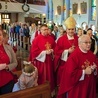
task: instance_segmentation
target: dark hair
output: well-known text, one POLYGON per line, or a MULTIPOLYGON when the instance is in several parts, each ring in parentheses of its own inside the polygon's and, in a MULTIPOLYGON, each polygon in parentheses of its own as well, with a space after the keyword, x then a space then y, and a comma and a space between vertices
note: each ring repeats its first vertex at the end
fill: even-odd
POLYGON ((78 30, 82 30, 82 28, 78 28, 78 30))
POLYGON ((92 32, 92 29, 90 28, 88 28, 87 31, 91 30, 92 32))
POLYGON ((33 65, 31 64, 23 64, 23 71, 27 73, 33 73, 31 72, 35 71, 35 69, 33 65))
POLYGON ((49 27, 45 24, 43 24, 42 23, 41 28, 44 27, 49 27))
POLYGON ((84 30, 83 29, 83 34, 87 34, 88 33, 84 30))

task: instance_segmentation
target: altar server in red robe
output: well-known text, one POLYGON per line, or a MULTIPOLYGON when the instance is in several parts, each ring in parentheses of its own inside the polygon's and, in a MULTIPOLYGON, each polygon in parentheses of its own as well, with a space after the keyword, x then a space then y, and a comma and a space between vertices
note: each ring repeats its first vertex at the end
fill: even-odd
POLYGON ((91 45, 91 40, 89 36, 87 35, 81 35, 83 36, 79 37, 78 43, 79 41, 79 48, 78 46, 72 54, 71 54, 66 63, 64 67, 65 67, 63 72, 61 81, 58 95, 58 98, 96 98, 96 81, 97 69, 96 58, 94 54, 90 51, 91 45))
POLYGON ((51 91, 53 91, 54 87, 54 81, 53 66, 53 55, 55 44, 55 42, 53 38, 48 35, 48 29, 47 24, 46 26, 45 24, 41 26, 41 34, 35 38, 33 42, 32 41, 31 52, 32 57, 31 55, 32 64, 33 62, 36 67, 37 67, 38 71, 38 84, 42 84, 47 81, 49 81, 51 86, 51 91))
POLYGON ((68 17, 70 18, 67 18, 65 22, 66 30, 67 33, 59 38, 57 42, 55 50, 55 53, 54 66, 55 64, 54 69, 56 73, 57 79, 57 85, 59 86, 62 74, 64 67, 65 62, 66 64, 67 59, 72 52, 74 51, 78 44, 78 38, 75 33, 76 22, 74 18, 72 17, 68 17))

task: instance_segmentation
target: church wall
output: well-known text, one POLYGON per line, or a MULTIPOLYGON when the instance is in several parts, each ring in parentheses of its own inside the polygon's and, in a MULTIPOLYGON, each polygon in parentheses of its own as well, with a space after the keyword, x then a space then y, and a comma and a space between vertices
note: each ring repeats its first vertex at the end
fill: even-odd
MULTIPOLYGON (((9 2, 11 3, 7 2, 7 9, 5 9, 5 2, 0 1, 0 2, 2 6, 2 9, 1 7, 0 12, 24 12, 22 9, 22 5, 24 4, 21 3, 15 3, 9 2)), ((46 13, 46 7, 45 6, 35 5, 31 4, 33 5, 29 4, 30 8, 29 14, 30 13, 43 13, 41 14, 46 13)))
POLYGON ((84 0, 86 1, 82 0, 71 0, 71 4, 73 5, 74 3, 78 4, 78 9, 77 14, 73 14, 73 15, 77 22, 77 26, 80 27, 82 26, 80 25, 84 22, 86 22, 88 25, 88 20, 89 22, 88 17, 88 9, 86 13, 87 14, 82 14, 81 11, 81 5, 80 4, 84 1, 85 2, 87 2, 87 10, 89 6, 88 5, 88 0, 84 0))
POLYGON ((56 24, 61 24, 61 14, 60 16, 57 12, 57 6, 62 6, 63 0, 57 0, 55 3, 55 0, 53 0, 53 11, 54 15, 53 19, 56 24))
MULTIPOLYGON (((70 8, 72 8, 72 4, 77 3, 78 5, 78 10, 77 14, 73 14, 73 16, 76 20, 77 22, 77 26, 80 27, 83 22, 86 22, 89 26, 89 28, 91 24, 95 24, 95 21, 91 21, 90 16, 91 16, 90 1, 91 0, 70 0, 70 8), (80 4, 84 1, 85 2, 87 2, 87 13, 85 14, 81 14, 81 12, 79 12, 80 8, 80 4)), ((29 12, 27 13, 23 12, 22 7, 21 9, 22 4, 18 3, 7 3, 7 9, 9 14, 11 12, 12 13, 11 18, 12 18, 11 22, 15 22, 15 13, 19 13, 18 16, 18 21, 24 22, 24 17, 26 17, 29 15, 27 14, 34 13, 42 14, 46 13, 46 6, 41 6, 37 5, 39 6, 35 5, 30 5, 30 7, 31 7, 29 12)), ((63 1, 67 1, 65 0, 53 0, 53 20, 56 24, 60 25, 58 24, 64 24, 60 22, 62 22, 62 14, 59 15, 57 12, 57 6, 59 6, 63 7, 63 1)), ((1 13, 5 11, 5 2, 0 1, 2 2, 0 2, 2 5, 2 9, 0 9, 0 11, 1 13)), ((66 12, 68 11, 64 10, 64 19, 66 19, 66 15, 67 17, 66 12)), ((98 22, 97 22, 96 21, 96 26, 98 23, 98 22)), ((6 11, 5 13, 7 13, 6 11)), ((1 22, 1 18, 0 20, 1 22)), ((66 6, 65 7, 66 9, 66 6)), ((98 18, 97 20, 98 21, 98 18)))
POLYGON ((91 18, 91 0, 71 0, 71 2, 72 4, 77 3, 78 5, 79 12, 77 14, 73 14, 74 17, 77 21, 78 26, 81 27, 81 24, 84 22, 86 22, 89 28, 90 27, 92 26, 90 25, 95 25, 95 21, 92 21, 91 18), (87 2, 87 13, 86 14, 82 14, 81 11, 81 5, 80 7, 81 3, 84 3, 82 2, 87 2))
POLYGON ((16 18, 16 14, 14 13, 12 13, 11 16, 11 23, 14 23, 16 18))
POLYGON ((19 13, 18 16, 19 17, 18 20, 20 22, 24 22, 25 20, 24 21, 25 13, 19 13))
MULTIPOLYGON (((95 26, 95 21, 91 21, 91 11, 90 6, 91 8, 90 1, 91 0, 70 0, 70 7, 72 10, 72 6, 74 3, 78 4, 78 9, 77 14, 73 14, 73 16, 77 22, 77 27, 81 27, 81 24, 84 22, 86 22, 89 27, 90 27, 90 25, 94 24, 95 26), (81 13, 81 3, 84 3, 82 2, 87 2, 87 12, 84 14, 81 13)), ((62 23, 61 22, 61 15, 58 15, 57 11, 57 7, 58 5, 62 6, 62 4, 63 0, 57 0, 55 3, 55 0, 53 0, 53 5, 54 11, 53 9, 54 13, 54 22, 58 24, 62 23)), ((63 12, 66 13, 66 10, 63 12)), ((67 0, 65 0, 65 1, 66 1, 67 0)), ((66 7, 66 6, 65 5, 65 7, 66 7)), ((66 17, 66 14, 65 15, 66 17)))
MULTIPOLYGON (((45 14, 46 12, 46 6, 35 5, 31 4, 33 5, 29 4, 30 8, 29 12, 27 12, 27 13, 22 10, 22 5, 24 4, 19 3, 15 3, 9 2, 11 3, 7 2, 7 9, 5 9, 5 2, 1 1, 0 2, 2 6, 1 10, 0 8, 0 13, 11 13, 11 22, 15 22, 16 21, 15 16, 16 18, 16 13, 18 13, 18 21, 24 22, 24 18, 28 16, 28 14, 32 13, 45 14)), ((0 24, 1 22, 1 17, 0 19, 0 24)))

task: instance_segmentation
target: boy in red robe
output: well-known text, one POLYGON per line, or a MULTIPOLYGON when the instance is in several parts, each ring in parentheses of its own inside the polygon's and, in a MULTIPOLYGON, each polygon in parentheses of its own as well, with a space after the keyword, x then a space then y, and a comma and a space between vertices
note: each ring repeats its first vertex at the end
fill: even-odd
POLYGON ((55 50, 54 65, 55 65, 54 68, 56 73, 57 79, 57 86, 59 86, 61 80, 62 74, 64 67, 65 62, 66 64, 67 59, 72 52, 74 51, 78 44, 78 38, 75 34, 76 21, 75 20, 73 17, 68 17, 70 18, 66 19, 65 23, 66 29, 67 34, 64 35, 60 37, 57 41, 56 47, 55 50))
POLYGON ((53 38, 49 36, 48 35, 48 29, 47 24, 46 26, 45 24, 41 26, 41 34, 35 38, 33 42, 32 41, 31 52, 31 58, 30 58, 36 67, 37 67, 38 71, 38 84, 42 84, 47 81, 51 82, 50 83, 51 89, 52 92, 54 89, 54 79, 53 64, 53 51, 55 46, 55 42, 53 38))
POLYGON ((58 94, 58 98, 96 98, 96 77, 97 73, 96 58, 94 54, 90 51, 91 45, 91 40, 89 36, 87 35, 81 35, 83 36, 79 37, 79 48, 78 46, 72 54, 71 54, 66 63, 64 66, 64 72, 63 72, 61 81, 59 90, 58 94))

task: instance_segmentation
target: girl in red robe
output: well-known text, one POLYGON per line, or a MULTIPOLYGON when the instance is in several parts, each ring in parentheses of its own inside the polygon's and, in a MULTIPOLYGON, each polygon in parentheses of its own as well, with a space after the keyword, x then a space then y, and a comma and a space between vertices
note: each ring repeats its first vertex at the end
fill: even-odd
POLYGON ((53 38, 49 36, 48 35, 48 29, 47 25, 42 25, 41 28, 41 34, 35 38, 33 42, 32 41, 31 51, 30 55, 31 53, 31 58, 30 58, 36 67, 37 67, 38 71, 38 84, 42 84, 47 81, 51 82, 50 83, 51 89, 51 91, 53 91, 55 86, 54 82, 54 78, 53 65, 53 50, 55 46, 55 42, 53 38))

